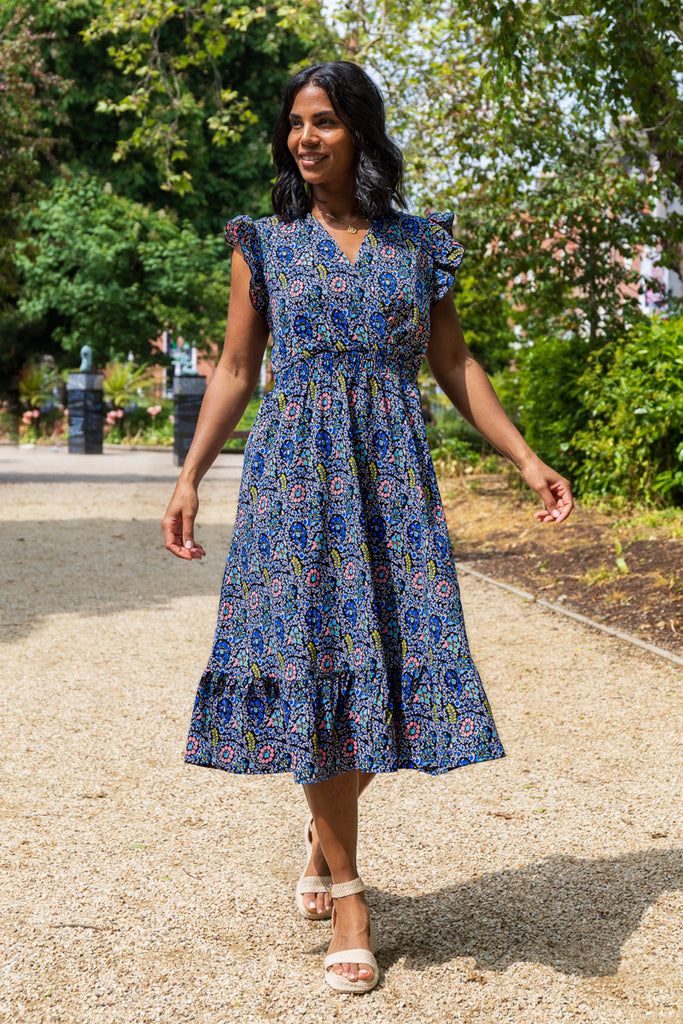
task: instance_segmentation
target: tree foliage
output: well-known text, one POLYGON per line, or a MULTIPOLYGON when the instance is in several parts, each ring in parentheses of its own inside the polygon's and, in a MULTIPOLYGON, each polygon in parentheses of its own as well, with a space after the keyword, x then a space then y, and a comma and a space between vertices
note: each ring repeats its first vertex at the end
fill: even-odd
POLYGON ((55 131, 64 121, 58 109, 58 98, 68 84, 45 67, 40 48, 50 37, 36 31, 24 8, 5 12, 7 17, 0 22, 0 308, 17 292, 12 255, 22 208, 39 187, 41 159, 50 156, 55 145, 55 131))
POLYGON ((253 195, 255 181, 260 205, 270 173, 267 148, 281 89, 293 63, 306 60, 312 48, 327 36, 318 0, 306 0, 298 5, 269 2, 246 6, 238 0, 194 0, 182 4, 166 0, 103 0, 102 11, 85 33, 86 42, 108 41, 108 53, 125 85, 125 95, 99 99, 96 110, 116 118, 125 131, 119 133, 114 162, 146 155, 154 164, 162 190, 182 196, 205 186, 207 175, 216 191, 218 178, 228 179, 237 173, 242 188, 253 195))
POLYGON ((201 239, 191 225, 178 221, 173 214, 134 202, 116 194, 95 178, 82 177, 55 181, 50 194, 25 219, 28 237, 18 245, 17 263, 24 283, 18 311, 28 322, 45 322, 47 333, 68 353, 73 364, 83 343, 92 346, 96 366, 129 351, 144 361, 150 355, 150 341, 158 337, 166 321, 181 325, 186 337, 194 338, 201 332, 217 338, 227 303, 228 270, 221 239, 201 239))
POLYGON ((407 153, 417 206, 456 205, 458 233, 476 263, 488 259, 488 269, 497 279, 496 293, 507 292, 512 316, 527 339, 550 335, 587 337, 595 348, 639 318, 633 256, 639 244, 656 248, 663 236, 662 220, 649 216, 665 184, 642 144, 646 134, 634 115, 618 120, 606 94, 577 87, 571 75, 585 32, 575 17, 559 18, 551 1, 467 4, 450 0, 382 0, 350 0, 336 11, 345 28, 348 53, 378 75, 389 98, 392 117, 407 153))

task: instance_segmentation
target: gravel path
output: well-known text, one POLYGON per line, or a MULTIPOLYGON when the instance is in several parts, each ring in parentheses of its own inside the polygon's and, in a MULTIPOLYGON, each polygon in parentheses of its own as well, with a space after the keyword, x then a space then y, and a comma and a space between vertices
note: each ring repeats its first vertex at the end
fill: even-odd
POLYGON ((303 798, 288 777, 242 778, 183 765, 182 754, 194 690, 208 655, 240 469, 239 456, 222 456, 205 483, 198 536, 210 554, 204 564, 177 563, 162 549, 159 521, 176 475, 170 454, 125 452, 91 456, 1 447, 0 472, 4 551, 0 581, 3 748, 0 898, 0 1019, 77 1024, 328 1022, 462 1022, 468 1024, 634 1024, 683 1022, 683 850, 680 806, 683 727, 680 696, 683 671, 472 578, 462 577, 463 597, 472 643, 509 757, 433 779, 410 771, 378 779, 363 800, 361 865, 380 938, 381 986, 363 998, 332 993, 322 985, 322 958, 330 925, 304 922, 293 910, 293 889, 302 865, 303 798))

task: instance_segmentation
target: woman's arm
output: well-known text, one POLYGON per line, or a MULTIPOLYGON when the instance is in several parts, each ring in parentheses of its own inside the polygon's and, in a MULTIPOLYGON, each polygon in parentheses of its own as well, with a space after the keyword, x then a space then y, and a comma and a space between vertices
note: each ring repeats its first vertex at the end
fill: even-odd
POLYGON ((194 541, 194 523, 198 508, 197 490, 201 480, 221 450, 239 421, 255 389, 268 336, 268 323, 252 306, 249 296, 251 273, 240 250, 236 248, 233 254, 230 298, 224 348, 203 400, 193 440, 162 523, 166 549, 184 560, 204 557, 205 550, 194 541))
POLYGON ((542 522, 561 522, 567 518, 573 506, 570 483, 538 458, 505 413, 484 371, 471 354, 465 342, 452 297, 449 293, 432 308, 430 341, 426 353, 429 365, 435 380, 464 418, 491 444, 517 467, 526 483, 540 495, 546 508, 535 513, 535 518, 542 522))

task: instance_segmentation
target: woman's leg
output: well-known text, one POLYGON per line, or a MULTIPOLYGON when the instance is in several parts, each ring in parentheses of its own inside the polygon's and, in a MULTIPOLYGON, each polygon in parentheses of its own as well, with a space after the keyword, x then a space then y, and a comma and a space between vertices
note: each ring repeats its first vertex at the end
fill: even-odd
MULTIPOLYGON (((331 873, 320 844, 314 819, 312 830, 312 849, 311 856, 304 872, 304 876, 327 876, 331 873)), ((330 909, 331 903, 329 892, 321 893, 304 893, 302 897, 305 905, 311 912, 322 913, 330 909)), ((375 772, 357 772, 358 780, 358 796, 364 791, 375 776, 375 772)))
MULTIPOLYGON (((352 880, 358 875, 356 857, 358 812, 358 797, 361 790, 361 772, 351 771, 324 782, 305 785, 304 790, 315 824, 321 848, 335 884, 352 880)), ((344 949, 369 948, 369 915, 364 893, 359 893, 335 900, 336 926, 328 952, 332 953, 344 949)), ((352 980, 369 980, 373 974, 372 969, 366 965, 344 963, 330 968, 352 980)), ((363 789, 370 783, 371 776, 364 781, 363 789)))

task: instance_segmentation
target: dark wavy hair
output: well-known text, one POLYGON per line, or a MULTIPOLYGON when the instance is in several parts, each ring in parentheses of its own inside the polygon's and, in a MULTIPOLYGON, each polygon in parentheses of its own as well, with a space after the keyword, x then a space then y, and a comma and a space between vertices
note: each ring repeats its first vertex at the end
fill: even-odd
POLYGON ((306 85, 313 84, 326 92, 337 115, 353 136, 356 149, 355 180, 353 190, 360 214, 369 219, 386 215, 393 205, 406 207, 402 192, 403 180, 403 155, 386 133, 384 101, 378 87, 360 67, 350 62, 339 61, 315 64, 303 69, 291 78, 284 91, 281 108, 274 129, 272 150, 277 176, 271 195, 274 210, 281 220, 292 220, 304 216, 312 209, 312 195, 310 187, 303 179, 288 147, 289 119, 296 95, 306 85))

